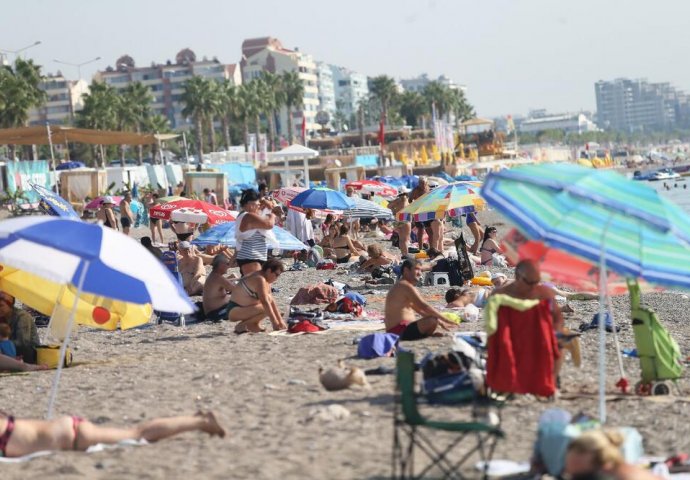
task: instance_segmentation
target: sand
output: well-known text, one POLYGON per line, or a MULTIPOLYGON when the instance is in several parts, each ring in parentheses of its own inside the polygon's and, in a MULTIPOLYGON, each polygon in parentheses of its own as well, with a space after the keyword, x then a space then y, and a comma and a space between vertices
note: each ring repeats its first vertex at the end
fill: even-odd
MULTIPOLYGON (((199 409, 213 409, 230 434, 226 439, 210 438, 202 433, 189 433, 148 446, 120 448, 93 454, 66 452, 16 465, 1 465, 3 479, 48 477, 108 479, 119 478, 160 478, 351 479, 389 477, 392 440, 393 376, 368 376, 372 390, 356 389, 326 393, 317 380, 318 365, 333 366, 340 358, 363 369, 394 365, 394 359, 359 360, 350 358, 357 352, 353 342, 362 332, 333 331, 323 335, 275 336, 264 334, 234 335, 232 323, 179 326, 164 325, 114 333, 81 328, 74 344, 75 365, 63 372, 57 407, 57 414, 80 414, 99 424, 130 425, 147 418, 192 413, 199 409), (321 410, 332 405, 343 407, 350 413, 346 418, 327 420, 321 410)), ((511 401, 503 411, 503 427, 508 435, 499 445, 495 458, 528 461, 540 413, 553 407, 596 415, 596 331, 582 336, 584 365, 578 370, 568 363, 564 366, 562 398, 548 403, 524 396, 511 401)), ((690 398, 676 394, 672 397, 648 398, 629 396, 608 401, 610 425, 634 426, 643 434, 647 454, 665 455, 688 450, 690 427, 685 419, 690 398)), ((0 381, 0 407, 21 417, 43 417, 53 376, 53 371, 3 377, 0 381)), ((685 351, 689 342, 685 324, 690 300, 679 292, 644 294, 643 300, 653 307, 685 351)), ((278 305, 283 310, 299 287, 332 277, 356 287, 363 285, 357 277, 312 269, 301 272, 286 272, 276 284, 278 305)), ((621 347, 634 347, 627 296, 613 299, 615 317, 622 322, 621 347)), ((576 312, 565 317, 571 329, 590 319, 599 305, 595 302, 571 302, 576 312)), ((404 344, 419 355, 431 350, 444 351, 452 341, 447 337, 404 344)), ((613 350, 613 336, 608 334, 608 392, 613 394, 619 376, 613 350)), ((633 385, 639 377, 639 360, 623 358, 627 377, 633 385)), ((462 415, 462 407, 428 408, 437 417, 462 415)), ((424 287, 421 292, 434 303, 440 303, 444 288, 424 287)), ((490 211, 479 216, 485 225, 498 221, 490 211)), ((689 381, 683 379, 677 383, 684 394, 690 391, 689 381)), ((462 324, 462 330, 479 330, 480 323, 462 324)), ((382 297, 378 295, 371 307, 380 309, 382 297)))

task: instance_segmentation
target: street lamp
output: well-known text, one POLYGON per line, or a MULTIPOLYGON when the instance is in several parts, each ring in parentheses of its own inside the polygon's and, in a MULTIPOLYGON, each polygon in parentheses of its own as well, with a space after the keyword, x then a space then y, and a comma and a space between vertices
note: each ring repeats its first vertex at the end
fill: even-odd
POLYGON ((53 60, 54 62, 70 66, 75 67, 78 69, 78 80, 81 80, 81 67, 99 60, 102 58, 99 56, 92 59, 79 63, 72 63, 63 61, 56 59, 53 60))
POLYGON ((38 45, 42 43, 41 41, 36 41, 36 42, 21 48, 17 50, 14 50, 0 49, 0 51, 7 53, 11 53, 15 55, 15 59, 18 55, 18 54, 28 49, 38 45))

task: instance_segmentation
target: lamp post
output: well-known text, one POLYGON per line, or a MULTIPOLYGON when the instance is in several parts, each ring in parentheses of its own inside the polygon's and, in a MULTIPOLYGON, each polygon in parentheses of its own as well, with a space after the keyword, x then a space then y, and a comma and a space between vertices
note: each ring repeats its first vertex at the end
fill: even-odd
POLYGON ((102 58, 99 56, 92 59, 79 63, 72 63, 63 61, 56 59, 53 60, 54 62, 74 67, 76 67, 78 71, 78 80, 81 80, 81 67, 99 60, 102 58))
POLYGON ((1 51, 5 53, 11 53, 15 55, 15 60, 19 53, 20 53, 28 49, 38 45, 42 43, 41 41, 36 41, 36 42, 21 48, 17 50, 13 50, 1 49, 0 50, 1 51))

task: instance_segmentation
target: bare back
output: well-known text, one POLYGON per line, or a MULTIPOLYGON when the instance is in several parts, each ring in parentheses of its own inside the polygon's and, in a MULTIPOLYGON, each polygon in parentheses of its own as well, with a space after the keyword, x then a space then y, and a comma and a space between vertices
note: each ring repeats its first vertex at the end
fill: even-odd
POLYGON ((208 276, 204 285, 203 294, 203 306, 205 312, 211 312, 227 304, 230 299, 230 293, 233 289, 233 286, 231 282, 221 274, 212 271, 208 276))
POLYGON ((233 291, 230 300, 242 306, 249 306, 261 304, 259 293, 266 287, 267 283, 260 271, 246 276, 239 280, 237 286, 233 291))

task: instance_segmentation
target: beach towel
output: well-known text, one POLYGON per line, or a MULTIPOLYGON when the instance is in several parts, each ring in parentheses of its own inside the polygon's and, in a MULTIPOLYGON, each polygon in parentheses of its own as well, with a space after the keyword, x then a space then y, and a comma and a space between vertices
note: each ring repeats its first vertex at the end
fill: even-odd
MULTIPOLYGON (((105 444, 99 443, 88 448, 85 453, 95 453, 110 449, 132 446, 141 446, 150 444, 146 440, 142 439, 140 440, 126 440, 113 444, 105 444)), ((23 463, 37 458, 59 453, 58 451, 40 451, 19 457, 4 457, 0 456, 0 463, 23 463)))
POLYGON ((370 359, 380 357, 385 357, 394 356, 397 346, 399 338, 398 335, 390 333, 376 333, 367 335, 360 339, 357 350, 357 354, 359 358, 370 359))
POLYGON ((326 303, 325 304, 335 303, 339 295, 338 288, 321 283, 315 285, 311 285, 301 288, 293 298, 290 304, 293 305, 309 305, 326 303))
POLYGON ((556 337, 553 329, 551 307, 549 300, 542 300, 530 308, 525 308, 523 301, 502 295, 497 295, 490 298, 486 310, 496 313, 496 330, 488 337, 487 376, 487 384, 495 391, 505 393, 530 394, 546 397, 552 396, 556 390, 554 374, 555 362, 559 355, 556 337), (522 310, 512 306, 522 304, 522 310))

